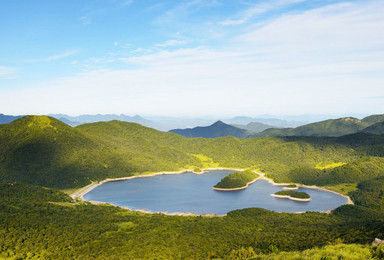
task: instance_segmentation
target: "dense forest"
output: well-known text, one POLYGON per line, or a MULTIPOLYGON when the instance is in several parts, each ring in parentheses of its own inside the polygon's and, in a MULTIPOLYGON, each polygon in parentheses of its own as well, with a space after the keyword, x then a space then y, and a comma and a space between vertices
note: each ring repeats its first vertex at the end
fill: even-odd
POLYGON ((242 139, 227 137, 211 139, 197 138, 187 138, 171 133, 165 133, 136 124, 116 121, 87 124, 73 128, 53 118, 34 116, 27 116, 0 127, 0 258, 20 259, 45 258, 74 259, 124 259, 135 258, 178 259, 189 258, 198 259, 217 258, 296 259, 303 257, 330 259, 359 259, 370 258, 383 259, 384 248, 369 245, 376 238, 384 239, 384 136, 362 133, 338 137, 277 137, 242 139), (188 217, 138 213, 106 205, 92 205, 86 202, 76 202, 56 188, 64 189, 82 187, 91 182, 110 177, 120 177, 158 171, 205 168, 214 166, 244 168, 260 171, 277 181, 311 184, 329 187, 349 195, 356 205, 340 206, 330 214, 311 212, 300 214, 279 213, 257 208, 251 208, 229 212, 226 217, 188 217))

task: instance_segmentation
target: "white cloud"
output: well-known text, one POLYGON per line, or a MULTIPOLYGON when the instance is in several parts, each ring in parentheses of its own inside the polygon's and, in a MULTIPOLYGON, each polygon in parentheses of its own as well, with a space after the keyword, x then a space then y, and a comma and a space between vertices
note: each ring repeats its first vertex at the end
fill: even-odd
POLYGON ((181 45, 186 43, 185 41, 175 40, 169 40, 165 42, 160 44, 156 44, 157 47, 168 47, 172 46, 181 45))
POLYGON ((30 59, 23 61, 28 63, 41 62, 46 62, 53 61, 65 58, 72 56, 78 52, 78 50, 68 50, 66 51, 52 55, 47 57, 35 59, 30 59))
POLYGON ((357 3, 337 4, 296 14, 284 15, 266 24, 251 26, 247 33, 226 40, 226 44, 219 47, 208 47, 182 48, 174 50, 163 50, 151 53, 139 51, 122 56, 118 59, 127 62, 130 69, 95 71, 72 77, 39 84, 39 89, 27 89, 7 92, 2 95, 1 99, 4 106, 15 108, 12 112, 22 114, 27 109, 32 113, 53 113, 60 112, 73 114, 82 113, 109 113, 187 115, 226 115, 288 114, 321 113, 339 114, 355 112, 364 113, 377 113, 384 110, 384 104, 381 99, 372 99, 371 96, 384 96, 384 35, 380 33, 384 26, 383 7, 379 1, 357 3))
POLYGON ((240 25, 248 22, 254 17, 268 12, 274 9, 281 8, 281 7, 307 1, 305 0, 273 0, 275 1, 270 1, 258 3, 234 16, 236 17, 234 18, 229 19, 219 22, 219 24, 226 26, 240 25))

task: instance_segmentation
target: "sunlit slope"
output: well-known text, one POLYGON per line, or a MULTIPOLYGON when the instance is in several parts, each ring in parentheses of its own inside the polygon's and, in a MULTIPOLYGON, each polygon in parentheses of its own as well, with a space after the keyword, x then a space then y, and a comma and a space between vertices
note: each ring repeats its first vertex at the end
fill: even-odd
POLYGON ((0 169, 1 183, 14 181, 25 182, 45 186, 62 188, 83 186, 94 180, 99 180, 109 177, 117 177, 128 176, 136 172, 153 171, 160 169, 165 170, 177 170, 185 164, 200 163, 197 158, 157 143, 155 139, 156 135, 147 131, 158 131, 146 128, 136 124, 126 123, 125 131, 120 128, 118 122, 95 124, 92 129, 102 128, 103 135, 90 134, 90 130, 86 132, 87 126, 77 129, 69 126, 53 118, 42 116, 27 116, 9 124, 0 126, 0 169), (125 138, 119 143, 112 135, 117 132, 123 133, 132 132, 130 137, 125 138), (145 129, 147 133, 141 129, 145 129))
POLYGON ((113 149, 115 153, 122 155, 125 159, 129 159, 129 163, 134 166, 139 171, 155 171, 176 170, 181 169, 189 165, 201 167, 202 165, 200 160, 187 152, 172 146, 172 143, 185 143, 188 139, 175 134, 163 132, 134 123, 124 122, 114 120, 114 121, 86 124, 76 127, 77 130, 92 139, 105 145, 113 149))

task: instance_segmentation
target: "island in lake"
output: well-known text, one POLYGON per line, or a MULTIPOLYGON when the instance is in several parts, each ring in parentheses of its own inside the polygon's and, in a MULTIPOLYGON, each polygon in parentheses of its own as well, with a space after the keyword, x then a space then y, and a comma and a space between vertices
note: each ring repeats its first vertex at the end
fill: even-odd
POLYGON ((212 189, 220 191, 232 191, 245 189, 249 186, 248 185, 258 180, 261 176, 258 174, 250 170, 243 170, 245 171, 241 171, 235 172, 223 178, 220 182, 215 185, 212 189))
POLYGON ((304 201, 302 202, 310 201, 311 199, 309 195, 305 192, 300 192, 292 190, 285 190, 283 191, 279 191, 273 194, 270 195, 277 198, 289 199, 297 201, 304 201))
POLYGON ((289 184, 291 185, 288 185, 282 188, 285 190, 297 190, 298 188, 298 186, 294 184, 289 184))

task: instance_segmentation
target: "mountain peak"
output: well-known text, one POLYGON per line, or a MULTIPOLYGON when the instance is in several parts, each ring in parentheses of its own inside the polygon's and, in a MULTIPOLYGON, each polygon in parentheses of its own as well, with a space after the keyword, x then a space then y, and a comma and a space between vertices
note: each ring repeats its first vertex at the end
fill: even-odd
POLYGON ((59 127, 65 126, 69 127, 69 126, 57 119, 47 116, 28 115, 23 117, 12 122, 11 124, 21 126, 23 126, 43 129, 48 128, 52 128, 56 129, 56 127, 61 126, 59 127))
POLYGON ((241 129, 231 125, 226 124, 220 120, 209 126, 203 127, 199 127, 184 129, 174 129, 169 131, 175 133, 182 135, 186 137, 195 137, 214 138, 228 136, 233 136, 239 138, 247 138, 250 134, 247 130, 241 129))
POLYGON ((218 120, 218 121, 212 124, 211 126, 217 126, 228 125, 226 124, 220 120, 218 120))

